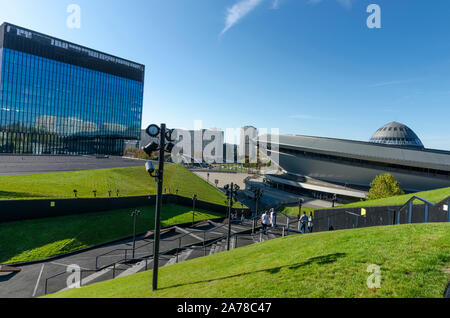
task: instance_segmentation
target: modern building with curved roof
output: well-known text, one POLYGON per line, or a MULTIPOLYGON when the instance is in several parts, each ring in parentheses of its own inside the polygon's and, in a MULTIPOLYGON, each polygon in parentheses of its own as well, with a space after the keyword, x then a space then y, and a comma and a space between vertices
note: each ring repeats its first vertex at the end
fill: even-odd
POLYGON ((370 142, 389 145, 394 145, 406 147, 419 148, 425 148, 422 142, 416 134, 407 126, 403 124, 397 122, 393 122, 384 126, 377 130, 370 140, 370 142))
MULTIPOLYGON (((348 191, 341 191, 343 195, 354 197, 362 197, 362 193, 368 190, 373 179, 378 175, 385 173, 390 173, 395 176, 405 191, 412 192, 450 187, 450 151, 427 149, 414 131, 404 124, 393 122, 382 127, 376 131, 369 142, 297 135, 279 135, 279 160, 278 164, 285 172, 285 176, 267 176, 279 183, 283 183, 292 187, 308 188, 309 184, 318 184, 326 185, 316 191, 336 194, 339 187, 346 189, 358 189, 362 192, 358 195, 348 195, 348 191)), ((259 140, 260 144, 264 147, 264 140, 274 140, 270 135, 259 140)))

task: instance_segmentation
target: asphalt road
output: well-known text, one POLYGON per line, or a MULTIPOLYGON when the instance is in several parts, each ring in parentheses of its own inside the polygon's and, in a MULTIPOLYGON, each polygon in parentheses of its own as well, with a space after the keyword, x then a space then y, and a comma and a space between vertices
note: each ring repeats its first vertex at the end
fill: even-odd
POLYGON ((120 157, 112 157, 99 159, 94 156, 22 156, 0 155, 0 176, 37 174, 44 173, 68 171, 74 171, 89 170, 140 166, 144 166, 145 161, 142 160, 128 159, 120 157))

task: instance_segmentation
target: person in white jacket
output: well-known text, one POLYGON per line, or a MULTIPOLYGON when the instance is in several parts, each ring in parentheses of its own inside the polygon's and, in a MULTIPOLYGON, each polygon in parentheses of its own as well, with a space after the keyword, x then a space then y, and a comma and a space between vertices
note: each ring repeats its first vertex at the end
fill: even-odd
POLYGON ((269 224, 270 218, 269 212, 267 210, 262 216, 261 218, 262 228, 263 233, 266 234, 267 232, 267 228, 269 224))
POLYGON ((276 227, 277 219, 277 214, 273 208, 272 207, 270 214, 270 219, 271 227, 274 228, 276 227))

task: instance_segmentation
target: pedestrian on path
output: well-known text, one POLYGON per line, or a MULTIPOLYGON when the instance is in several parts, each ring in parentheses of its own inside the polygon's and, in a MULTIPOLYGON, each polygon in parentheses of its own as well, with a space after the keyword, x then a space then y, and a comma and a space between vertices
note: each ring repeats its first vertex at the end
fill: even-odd
POLYGON ((307 226, 308 222, 308 218, 305 211, 304 213, 303 211, 303 216, 301 218, 301 231, 299 231, 303 234, 306 234, 307 226))
POLYGON ((276 212, 272 207, 270 215, 270 219, 271 227, 274 228, 276 227, 277 219, 277 214, 276 212))
POLYGON ((313 231, 313 225, 314 227, 313 218, 313 214, 311 211, 309 216, 308 223, 308 227, 309 233, 312 233, 313 231))
POLYGON ((269 220, 270 216, 268 211, 266 211, 262 216, 261 222, 262 224, 262 230, 265 235, 267 232, 267 228, 269 224, 269 220))

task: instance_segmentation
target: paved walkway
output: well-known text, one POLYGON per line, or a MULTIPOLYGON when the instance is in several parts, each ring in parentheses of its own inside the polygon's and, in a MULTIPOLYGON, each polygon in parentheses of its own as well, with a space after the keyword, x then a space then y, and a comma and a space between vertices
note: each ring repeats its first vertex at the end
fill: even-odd
POLYGON ((219 180, 218 187, 223 188, 227 184, 233 183, 238 184, 241 189, 245 188, 244 180, 251 175, 246 173, 235 173, 219 172, 197 171, 192 171, 197 175, 211 184, 215 186, 215 180, 219 180), (209 178, 207 177, 209 172, 209 178))
MULTIPOLYGON (((77 287, 74 283, 74 277, 79 274, 82 286, 133 274, 153 268, 153 243, 152 234, 137 238, 135 254, 135 261, 132 257, 132 240, 126 240, 102 247, 68 256, 61 257, 56 260, 48 261, 30 265, 22 266, 19 273, 0 276, 0 298, 31 298, 45 295, 46 289, 49 294, 77 287), (57 274, 57 277, 49 278, 57 274), (112 266, 113 262, 118 264, 112 266)), ((161 238, 161 253, 159 266, 167 266, 195 258, 222 252, 227 250, 227 237, 228 228, 227 223, 219 223, 211 221, 198 223, 194 228, 181 228, 176 226, 162 231, 161 238), (204 246, 203 241, 208 241, 204 246)), ((289 223, 289 232, 287 226, 288 222, 286 216, 278 215, 278 228, 270 229, 267 234, 261 233, 257 227, 253 231, 253 221, 247 220, 242 223, 232 225, 232 232, 233 236, 230 242, 231 249, 237 248, 291 234, 296 234, 297 225, 293 217, 289 223)))
MULTIPOLYGON (((123 262, 115 267, 107 265, 126 259, 130 260, 132 256, 132 240, 126 240, 99 248, 60 258, 53 261, 42 262, 37 264, 22 266, 20 273, 0 276, 0 298, 26 298, 43 296, 45 292, 46 279, 57 274, 61 275, 48 281, 47 289, 48 293, 54 293, 66 289, 70 285, 67 281, 73 273, 70 269, 79 267, 81 271, 81 281, 82 285, 90 284, 114 278, 129 275, 153 267, 152 259, 153 249, 153 241, 151 237, 139 237, 136 244, 135 258, 149 257, 148 262, 123 262)), ((165 266, 196 257, 208 255, 211 249, 211 245, 204 249, 202 242, 221 239, 227 234, 227 225, 209 222, 199 224, 195 229, 175 227, 161 235, 161 257, 160 266, 165 266), (177 258, 175 250, 179 247, 189 247, 194 245, 201 245, 189 253, 185 252, 177 258)), ((252 228, 248 225, 232 225, 233 233, 245 232, 252 228)))

